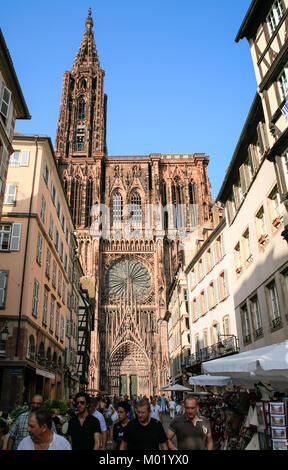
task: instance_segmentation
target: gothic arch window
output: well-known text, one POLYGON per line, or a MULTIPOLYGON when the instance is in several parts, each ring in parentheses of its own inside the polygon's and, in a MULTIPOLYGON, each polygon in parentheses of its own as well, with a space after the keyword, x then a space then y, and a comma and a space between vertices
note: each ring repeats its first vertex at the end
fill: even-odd
POLYGON ((81 96, 78 100, 78 121, 80 121, 85 120, 86 110, 86 104, 83 96, 81 96))
POLYGON ((189 186, 189 200, 190 204, 195 204, 196 199, 195 194, 195 184, 190 183, 189 186))
POLYGON ((141 198, 138 193, 133 193, 130 200, 131 208, 131 212, 133 224, 133 226, 142 227, 142 213, 141 198))
POLYGON ((175 211, 174 219, 175 221, 175 228, 179 228, 179 227, 183 226, 184 220, 184 211, 183 213, 184 208, 184 203, 185 203, 182 190, 179 184, 177 182, 176 184, 172 184, 171 191, 172 189, 172 204, 174 205, 175 211), (183 207, 180 207, 180 205, 183 205, 183 207))
POLYGON ((121 224, 123 219, 123 200, 121 195, 118 191, 113 195, 112 200, 112 215, 113 227, 116 228, 121 228, 121 224))
POLYGON ((86 191, 86 195, 85 214, 85 227, 90 227, 91 225, 91 210, 93 202, 93 195, 94 183, 92 179, 88 179, 87 182, 86 191))
POLYGON ((27 349, 27 358, 33 361, 35 360, 35 340, 33 335, 30 335, 28 340, 27 349))
POLYGON ((46 367, 51 367, 52 365, 51 349, 49 346, 47 351, 46 358, 46 367))
POLYGON ((66 178, 65 177, 63 181, 64 191, 67 196, 68 193, 68 179, 66 178))
MULTIPOLYGON (((167 205, 167 191, 166 184, 164 181, 162 184, 162 199, 163 208, 164 210, 167 205)), ((168 229, 168 214, 167 210, 165 210, 164 215, 164 229, 168 229)))
POLYGON ((53 369, 56 369, 57 367, 57 356, 56 352, 54 352, 52 361, 53 365, 53 369))
POLYGON ((85 78, 81 78, 79 82, 79 88, 83 88, 85 91, 87 84, 86 86, 86 82, 85 78))
POLYGON ((74 223, 77 227, 81 225, 81 212, 82 192, 82 188, 81 181, 77 178, 78 179, 73 179, 71 183, 70 205, 70 206, 74 223))

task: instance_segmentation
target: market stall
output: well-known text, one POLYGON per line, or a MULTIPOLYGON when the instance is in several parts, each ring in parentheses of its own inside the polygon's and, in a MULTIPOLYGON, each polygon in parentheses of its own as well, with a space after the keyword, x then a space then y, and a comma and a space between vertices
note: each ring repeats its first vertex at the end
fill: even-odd
POLYGON ((227 407, 226 414, 226 427, 224 445, 224 449, 273 450, 287 450, 288 408, 288 340, 284 342, 248 351, 235 355, 210 361, 202 364, 202 372, 218 377, 224 375, 230 377, 235 388, 235 393, 227 393, 226 400, 227 407), (244 400, 241 407, 240 402, 240 389, 244 400))

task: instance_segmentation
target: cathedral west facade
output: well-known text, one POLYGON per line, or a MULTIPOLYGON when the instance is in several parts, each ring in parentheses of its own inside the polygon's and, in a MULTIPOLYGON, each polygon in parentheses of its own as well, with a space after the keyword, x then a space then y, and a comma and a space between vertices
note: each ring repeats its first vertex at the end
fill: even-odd
POLYGON ((104 390, 110 394, 153 395, 169 382, 170 371, 167 330, 167 324, 164 320, 166 309, 166 297, 173 280, 175 271, 181 262, 181 236, 185 233, 195 230, 196 225, 203 225, 208 218, 212 201, 207 169, 209 158, 205 154, 126 156, 109 156, 107 152, 106 135, 107 97, 104 92, 104 72, 101 68, 94 39, 93 22, 90 9, 84 35, 71 71, 64 73, 55 152, 76 229, 79 256, 85 274, 96 279, 96 294, 95 329, 92 335, 90 366, 90 389, 104 390))

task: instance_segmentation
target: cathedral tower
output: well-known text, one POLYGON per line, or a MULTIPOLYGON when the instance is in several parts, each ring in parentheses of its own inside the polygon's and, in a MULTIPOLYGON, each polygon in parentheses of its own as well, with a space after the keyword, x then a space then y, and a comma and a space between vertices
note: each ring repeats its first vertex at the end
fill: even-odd
POLYGON ((110 394, 138 394, 150 396, 160 392, 170 376, 167 325, 165 321, 167 294, 181 259, 180 255, 181 225, 185 233, 195 229, 195 214, 189 210, 197 207, 198 223, 202 225, 209 216, 209 207, 212 201, 207 169, 209 158, 204 154, 170 155, 154 154, 143 156, 108 156, 106 149, 106 97, 104 93, 104 73, 100 66, 92 29, 93 21, 89 10, 84 36, 71 71, 64 73, 63 86, 56 141, 56 156, 76 228, 79 256, 85 274, 95 279, 96 290, 95 330, 92 336, 90 367, 90 387, 106 391, 110 394), (101 203, 105 206, 107 218, 105 225, 107 233, 95 235, 90 229, 91 222, 96 223, 95 213, 91 214, 91 207, 101 203), (169 223, 171 213, 177 225, 172 238, 169 223), (151 206, 160 207, 160 211, 150 211, 151 206), (164 206, 170 206, 170 211, 161 211, 164 206))

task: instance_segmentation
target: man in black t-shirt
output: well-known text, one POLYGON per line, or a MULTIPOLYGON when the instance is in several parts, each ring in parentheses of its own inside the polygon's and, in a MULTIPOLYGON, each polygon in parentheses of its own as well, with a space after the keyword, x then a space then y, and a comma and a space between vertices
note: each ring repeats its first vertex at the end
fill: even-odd
POLYGON ((69 422, 67 434, 73 450, 99 450, 100 444, 100 436, 101 430, 99 420, 90 414, 89 415, 88 409, 90 405, 90 399, 89 395, 83 392, 79 392, 75 397, 76 406, 78 411, 77 415, 73 416, 69 422))
POLYGON ((117 413, 118 411, 118 422, 115 423, 113 427, 113 446, 114 450, 119 450, 120 448, 121 443, 123 439, 125 429, 130 420, 128 416, 130 412, 130 406, 128 402, 120 402, 118 406, 117 413))
POLYGON ((122 441, 120 446, 120 450, 159 450, 159 444, 162 450, 168 450, 167 436, 161 423, 150 416, 151 412, 150 405, 148 400, 143 399, 138 402, 136 412, 137 419, 129 422, 126 427, 122 441))

